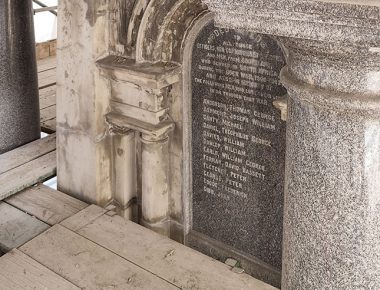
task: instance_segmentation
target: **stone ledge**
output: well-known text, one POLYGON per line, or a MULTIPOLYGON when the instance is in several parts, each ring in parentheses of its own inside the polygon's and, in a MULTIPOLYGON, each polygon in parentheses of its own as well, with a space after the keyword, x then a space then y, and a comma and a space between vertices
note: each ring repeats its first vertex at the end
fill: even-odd
POLYGON ((352 1, 349 3, 339 3, 331 1, 325 2, 317 1, 283 0, 269 1, 257 0, 259 1, 245 0, 204 0, 211 10, 217 13, 216 22, 218 26, 249 30, 255 32, 280 36, 308 39, 329 42, 350 43, 358 45, 363 44, 370 47, 376 47, 380 46, 380 9, 377 5, 365 4, 358 5, 352 1))
POLYGON ((160 62, 156 63, 136 63, 134 59, 130 59, 119 56, 113 56, 111 55, 97 61, 97 65, 112 78, 117 80, 136 84, 137 85, 151 89, 161 89, 173 84, 179 82, 182 69, 180 66, 174 63, 164 63, 160 62))
POLYGON ((148 123, 132 118, 123 116, 119 114, 114 113, 110 113, 106 115, 106 122, 110 127, 112 132, 117 134, 119 132, 125 132, 129 130, 134 130, 147 135, 154 137, 159 137, 165 134, 174 129, 174 123, 170 120, 163 121, 159 124, 155 125, 148 123))

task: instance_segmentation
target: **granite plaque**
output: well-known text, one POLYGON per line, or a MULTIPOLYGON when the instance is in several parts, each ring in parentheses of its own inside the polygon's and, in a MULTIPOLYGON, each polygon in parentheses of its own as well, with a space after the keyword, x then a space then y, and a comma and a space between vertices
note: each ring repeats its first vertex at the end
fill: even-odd
POLYGON ((279 75, 281 69, 285 64, 283 53, 276 41, 265 35, 216 28, 212 22, 199 33, 193 47, 191 75, 192 81, 192 189, 193 193, 192 216, 192 230, 256 258, 278 269, 281 269, 283 198, 285 163, 285 131, 286 123, 281 120, 280 112, 273 107, 273 100, 286 94, 286 90, 280 85, 279 75))

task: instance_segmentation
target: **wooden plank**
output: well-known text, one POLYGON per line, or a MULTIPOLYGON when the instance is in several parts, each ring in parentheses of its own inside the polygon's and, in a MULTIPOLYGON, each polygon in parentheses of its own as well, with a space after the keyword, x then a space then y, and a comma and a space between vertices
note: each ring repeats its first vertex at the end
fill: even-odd
POLYGON ((5 200, 5 202, 33 216, 50 225, 54 225, 75 214, 89 206, 85 203, 72 197, 43 185, 39 185, 27 189, 5 200))
POLYGON ((83 215, 79 214, 70 218, 70 224, 75 225, 72 227, 66 222, 65 226, 69 227, 84 237, 104 247, 137 265, 176 285, 178 288, 195 289, 241 289, 274 290, 275 288, 246 274, 237 274, 231 271, 230 267, 198 252, 174 241, 166 238, 136 224, 126 220, 118 216, 112 217, 106 215, 102 215, 83 226, 78 229, 75 223, 80 223, 84 224, 83 215))
POLYGON ((57 64, 57 60, 55 56, 51 56, 53 57, 50 57, 38 60, 37 62, 38 72, 42 72, 48 70, 56 68, 57 64))
POLYGON ((0 201, 22 190, 40 182, 46 180, 51 177, 55 176, 56 172, 56 152, 54 151, 49 153, 31 161, 21 166, 15 168, 0 175, 0 201))
POLYGON ((103 215, 108 211, 95 205, 91 205, 86 208, 75 215, 61 222, 61 225, 72 230, 72 231, 76 231, 80 229, 98 218, 103 215))
POLYGON ((31 161, 39 157, 55 150, 56 148, 56 134, 51 135, 46 137, 35 141, 13 150, 6 153, 0 155, 0 175, 6 172, 15 168, 31 161))
POLYGON ((36 57, 38 60, 46 58, 50 56, 50 44, 48 42, 44 42, 42 43, 37 43, 36 46, 36 57))
POLYGON ((16 249, 0 258, 0 289, 11 289, 15 290, 20 289, 48 289, 71 290, 77 290, 81 289, 74 285, 40 264, 18 250, 16 249))
POLYGON ((39 91, 40 109, 43 109, 51 106, 56 105, 56 89, 57 89, 56 85, 55 85, 42 89, 39 91))
POLYGON ((40 118, 41 122, 44 122, 53 119, 57 118, 56 117, 56 106, 54 105, 52 106, 51 106, 41 110, 40 113, 40 118))
POLYGON ((40 89, 42 89, 56 84, 56 69, 52 69, 38 73, 38 84, 40 89))
POLYGON ((55 118, 53 119, 42 122, 41 123, 41 130, 46 133, 51 134, 55 132, 56 130, 56 120, 55 118))
POLYGON ((41 221, 6 203, 0 202, 0 247, 1 251, 6 252, 12 249, 17 248, 38 235, 49 228, 49 226, 41 221))
POLYGON ((83 289, 178 289, 178 288, 111 252, 67 229, 59 225, 56 225, 20 248, 21 251, 40 263, 79 287, 83 289))

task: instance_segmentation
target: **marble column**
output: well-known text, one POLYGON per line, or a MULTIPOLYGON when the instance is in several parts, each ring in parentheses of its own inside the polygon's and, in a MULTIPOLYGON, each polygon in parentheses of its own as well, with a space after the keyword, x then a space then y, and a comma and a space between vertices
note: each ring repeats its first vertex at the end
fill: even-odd
POLYGON ((142 134, 141 138, 142 146, 142 217, 141 224, 165 236, 170 236, 170 224, 168 219, 169 207, 169 160, 169 138, 167 134, 156 136, 146 134, 142 134))
POLYGON ((121 216, 130 220, 136 220, 137 212, 137 184, 136 153, 135 134, 135 130, 128 130, 127 132, 114 134, 112 137, 113 141, 114 168, 117 169, 114 173, 114 199, 116 203, 118 211, 121 216))
POLYGON ((380 65, 378 53, 365 48, 321 43, 306 40, 280 39, 289 51, 288 66, 282 70, 282 81, 288 90, 287 145, 283 253, 283 266, 282 289, 287 290, 300 289, 304 290, 321 289, 380 289, 380 112, 380 65))
POLYGON ((40 138, 39 102, 37 73, 35 50, 35 44, 32 5, 32 1, 18 0, 0 0, 0 111, 0 154, 40 138))

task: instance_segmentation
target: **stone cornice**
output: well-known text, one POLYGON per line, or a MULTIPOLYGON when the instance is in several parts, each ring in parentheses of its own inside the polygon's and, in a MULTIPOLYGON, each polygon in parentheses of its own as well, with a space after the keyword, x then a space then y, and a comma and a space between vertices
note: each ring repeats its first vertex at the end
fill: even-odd
POLYGON ((204 0, 210 10, 217 13, 216 22, 219 26, 228 28, 243 29, 278 36, 307 39, 326 42, 342 43, 376 48, 380 46, 380 1, 331 0, 313 1, 289 0, 276 0, 272 1, 264 0, 204 0))

